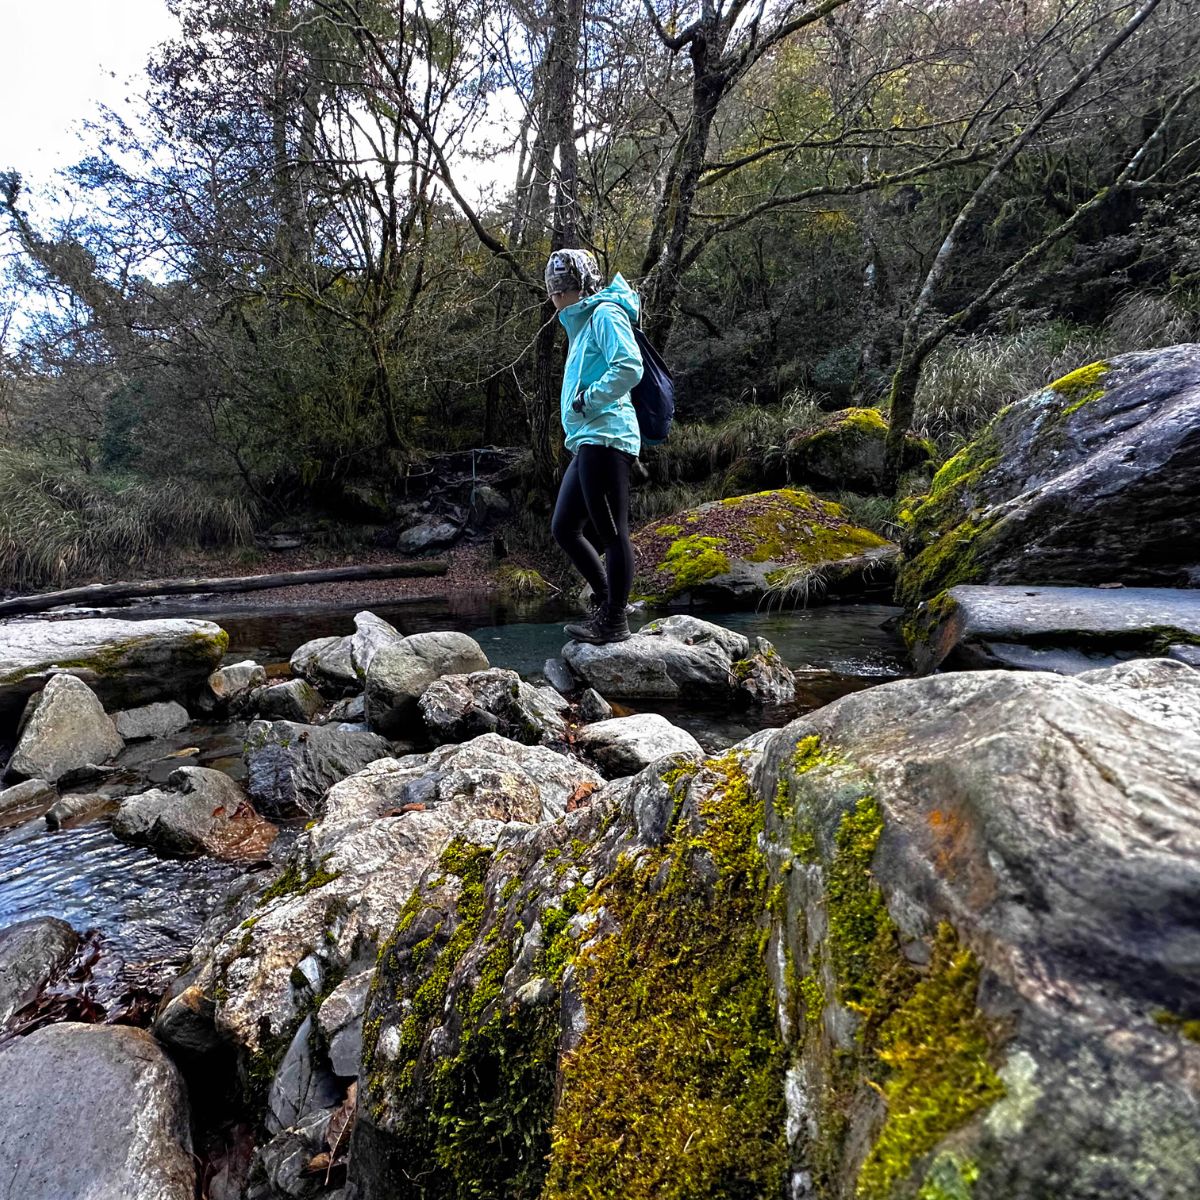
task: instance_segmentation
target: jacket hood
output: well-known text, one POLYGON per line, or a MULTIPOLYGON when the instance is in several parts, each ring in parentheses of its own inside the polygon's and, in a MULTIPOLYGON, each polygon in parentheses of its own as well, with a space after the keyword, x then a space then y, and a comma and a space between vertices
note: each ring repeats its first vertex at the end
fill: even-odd
POLYGON ((619 272, 609 284, 596 293, 559 312, 560 321, 572 338, 587 324, 599 304, 616 302, 624 309, 633 324, 637 324, 640 308, 640 299, 619 272))

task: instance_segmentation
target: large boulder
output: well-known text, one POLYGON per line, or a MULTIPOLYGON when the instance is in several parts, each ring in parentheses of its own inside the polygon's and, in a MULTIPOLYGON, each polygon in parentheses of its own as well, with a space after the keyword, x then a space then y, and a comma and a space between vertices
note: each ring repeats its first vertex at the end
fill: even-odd
POLYGON ((185 699, 202 686, 226 651, 229 636, 213 622, 189 619, 127 620, 90 618, 78 620, 23 620, 0 625, 0 726, 14 724, 28 696, 41 689, 53 674, 67 671, 88 683, 108 708, 135 706, 158 700, 185 699))
POLYGON ((0 1193, 4 1200, 193 1200, 196 1186, 186 1094, 178 1071, 149 1033, 129 1027, 64 1023, 47 1026, 0 1050, 0 1088, 5 1100, 5 1117, 0 1123, 0 1153, 5 1163, 0 1193))
POLYGON ((917 670, 1010 668, 1073 674, 1135 658, 1170 656, 1186 661, 1188 649, 1200 654, 1200 590, 1136 588, 1113 589, 960 585, 921 605, 904 625, 917 670))
POLYGON ((329 636, 311 640, 303 644, 294 651, 290 660, 290 667, 294 674, 306 680, 327 695, 335 697, 352 694, 363 686, 354 666, 352 656, 352 638, 348 636, 329 636))
MULTIPOLYGON (((866 493, 883 492, 886 486, 885 453, 889 425, 883 413, 873 408, 850 408, 827 414, 817 426, 799 431, 788 440, 786 451, 790 478, 822 488, 837 488, 866 493)), ((930 460, 934 447, 927 441, 910 434, 905 438, 904 469, 911 469, 922 466, 930 460)))
POLYGON ((702 764, 681 754, 609 785, 558 823, 507 831, 496 846, 462 839, 452 860, 430 871, 383 951, 365 1017, 359 1108, 350 1167, 352 1188, 364 1196, 404 1194, 405 1182, 428 1161, 441 1162, 449 1195, 540 1196, 772 1196, 790 1194, 783 1186, 784 1065, 762 950, 762 915, 768 900, 760 802, 748 783, 755 753, 745 751, 702 764))
POLYGON ((1112 582, 1154 587, 1183 587, 1200 585, 1200 546, 1195 535, 1196 496, 1200 494, 1200 345, 1185 345, 1124 355, 1083 367, 1003 410, 975 441, 947 462, 934 477, 930 493, 907 508, 906 560, 897 591, 908 608, 959 583, 1090 585, 1112 582))
POLYGON ((4 1025, 15 1012, 36 997, 41 988, 63 970, 70 961, 79 943, 78 935, 68 923, 52 917, 38 917, 16 923, 0 931, 0 1026, 4 1025))
POLYGON ((341 730, 333 727, 307 725, 289 721, 254 721, 247 731, 244 754, 247 771, 247 789, 257 808, 271 816, 316 813, 326 791, 334 784, 357 772, 370 763, 394 753, 391 744, 373 733, 341 730))
POLYGON ((663 757, 680 753, 698 758, 704 757, 704 750, 690 733, 674 725, 660 714, 647 713, 603 720, 581 728, 576 735, 576 746, 598 763, 606 775, 613 778, 634 775, 663 757))
POLYGON ((778 897, 768 953, 790 1052, 788 1137, 809 1194, 1009 1200, 1185 1200, 1200 1184, 1200 789, 1200 675, 1179 663, 1133 662, 1068 678, 1042 673, 968 672, 889 684, 833 702, 772 737, 755 781, 767 809, 767 840, 778 897))
POLYGON ((786 488, 713 501, 651 523, 635 533, 633 540, 637 565, 634 593, 653 603, 686 605, 694 602, 751 608, 770 595, 795 600, 861 596, 891 589, 899 552, 897 546, 876 534, 853 524, 844 508, 799 489, 786 488))
POLYGON ((471 674, 446 676, 432 683, 423 693, 418 703, 426 729, 435 742, 462 742, 490 731, 526 744, 552 744, 564 742, 568 731, 560 712, 566 705, 553 689, 539 689, 522 681, 516 672, 496 667, 471 674), (550 702, 545 692, 555 697, 557 703, 550 702))
POLYGON ((7 768, 16 775, 55 781, 76 769, 92 764, 101 764, 120 753, 126 744, 94 692, 84 682, 72 675, 60 674, 51 678, 40 695, 35 709, 26 724, 7 768))
POLYGON ((113 819, 113 832, 122 840, 151 848, 163 854, 186 857, 204 854, 230 860, 256 860, 265 857, 279 830, 259 816, 236 783, 220 771, 186 765, 173 771, 165 789, 156 789, 123 799, 113 819))
POLYGON ((574 673, 604 695, 636 699, 655 698, 666 699, 687 698, 747 702, 784 703, 794 697, 793 675, 767 640, 753 638, 689 615, 678 614, 649 623, 627 641, 602 645, 574 642, 566 644, 562 654, 574 673))
POLYGON ((370 729, 389 737, 402 736, 419 726, 418 701, 428 686, 443 675, 468 674, 489 669, 490 664, 481 647, 466 634, 455 632, 428 632, 409 636, 396 643, 379 648, 373 656, 366 675, 366 710, 370 729))

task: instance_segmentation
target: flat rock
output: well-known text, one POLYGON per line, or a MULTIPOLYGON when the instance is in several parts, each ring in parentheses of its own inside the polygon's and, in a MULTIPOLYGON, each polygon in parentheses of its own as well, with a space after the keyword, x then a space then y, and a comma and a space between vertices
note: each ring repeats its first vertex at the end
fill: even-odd
POLYGON ((448 546, 457 538, 461 531, 460 527, 449 521, 434 518, 424 521, 402 532, 398 538, 397 549, 407 554, 448 546))
POLYGON ((543 668, 543 674, 551 686, 564 695, 574 691, 579 687, 579 682, 573 674, 564 659, 558 657, 545 660, 543 668))
POLYGON ((744 682, 754 678, 754 688, 761 690, 758 678, 764 673, 778 681, 776 695, 787 698, 792 674, 767 641, 755 639, 689 615, 679 614, 649 623, 627 641, 603 645, 569 642, 562 653, 574 672, 604 695, 629 698, 673 698, 684 697, 752 701, 758 697, 744 682))
POLYGON ((0 726, 14 724, 28 695, 41 689, 53 674, 62 671, 78 676, 91 686, 106 707, 113 709, 140 705, 157 700, 184 699, 202 685, 220 661, 228 645, 228 635, 212 622, 190 619, 129 620, 91 618, 61 621, 45 620, 17 621, 0 625, 0 726))
POLYGON ((196 766, 183 766, 172 772, 166 789, 156 789, 123 799, 113 819, 113 831, 121 840, 149 847, 163 854, 186 857, 204 854, 229 860, 263 859, 279 831, 258 815, 238 785, 221 772, 196 766))
POLYGON ((255 805, 267 815, 312 814, 317 812, 322 798, 329 787, 378 759, 389 757, 394 751, 389 743, 374 733, 342 731, 328 726, 306 725, 288 721, 254 721, 247 731, 244 755, 248 773, 247 786, 255 805))
POLYGON ((59 796, 56 788, 49 781, 42 779, 29 779, 0 791, 0 814, 12 810, 24 808, 32 808, 42 804, 52 803, 59 796))
POLYGON ((70 961, 78 945, 79 937, 73 928, 65 922, 53 917, 38 917, 13 924, 0 931, 0 1026, 4 1025, 17 1010, 35 998, 43 986, 63 970, 70 961))
POLYGON ((301 645, 291 656, 290 667, 294 674, 303 678, 331 697, 351 694, 361 689, 362 685, 352 659, 352 639, 348 636, 330 636, 311 640, 301 645))
POLYGON ((126 741, 168 736, 185 728, 190 722, 188 711, 176 701, 164 701, 115 713, 113 719, 117 731, 126 741))
POLYGON ((910 502, 898 596, 908 609, 950 587, 967 583, 1090 586, 1113 582, 1140 587, 1190 587, 1200 581, 1200 540, 1196 536, 1196 498, 1200 493, 1200 345, 1187 344, 1121 355, 1083 367, 1004 409, 976 440, 938 470, 929 495, 910 502))
POLYGON ((1173 644, 1200 643, 1200 590, 1160 588, 1081 588, 961 585, 920 606, 907 626, 915 664, 921 673, 939 669, 982 669, 1002 667, 1073 674, 1131 659, 1166 655, 1173 644))
POLYGON ((677 727, 660 714, 647 713, 599 721, 580 729, 575 737, 577 746, 595 759, 610 778, 634 775, 662 757, 678 753, 703 758, 704 750, 691 734, 677 727))
POLYGON ((27 723, 9 763, 8 770, 18 775, 55 781, 72 770, 91 764, 101 764, 117 755, 124 747, 124 741, 94 692, 81 680, 70 674, 61 674, 51 678, 42 692, 36 708, 27 723))
POLYGON ((193 1200, 196 1184, 185 1090, 177 1070, 149 1033, 130 1027, 65 1023, 47 1026, 5 1047, 0 1054, 0 1089, 5 1097, 6 1113, 0 1125, 0 1154, 5 1165, 0 1194, 6 1200, 193 1200))

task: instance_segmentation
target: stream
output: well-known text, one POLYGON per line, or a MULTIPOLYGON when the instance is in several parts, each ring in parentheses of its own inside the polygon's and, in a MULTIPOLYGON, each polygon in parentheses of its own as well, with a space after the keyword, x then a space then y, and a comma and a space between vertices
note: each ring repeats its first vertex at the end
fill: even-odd
MULTIPOLYGON (((61 917, 81 931, 95 931, 102 954, 88 986, 99 1004, 111 1003, 133 975, 169 978, 183 962, 203 923, 230 888, 252 868, 204 859, 172 861, 117 841, 103 816, 57 832, 48 832, 40 809, 10 814, 0 829, 0 928, 37 914, 61 917)), ((899 610, 886 606, 863 604, 768 612, 703 613, 703 618, 753 636, 767 637, 797 674, 797 703, 775 710, 699 710, 693 705, 641 702, 638 711, 658 711, 688 730, 709 750, 719 750, 765 726, 777 726, 840 695, 908 674, 906 654, 892 620, 899 610)), ((560 653, 563 643, 562 622, 577 615, 554 604, 506 605, 487 593, 457 595, 451 602, 371 606, 404 634, 449 629, 470 633, 494 664, 539 682, 544 662, 560 653)), ((137 616, 196 616, 219 622, 230 635, 228 662, 249 658, 278 669, 305 640, 352 631, 354 608, 237 609, 214 600, 139 606, 137 616)), ((128 779, 155 786, 182 763, 211 766, 241 780, 245 772, 239 753, 244 724, 207 725, 195 722, 179 735, 153 743, 132 743, 117 761, 128 779), (180 750, 199 751, 181 758, 180 750)), ((271 852, 275 862, 285 855, 297 831, 285 829, 271 852)), ((77 615, 133 616, 130 609, 77 615)), ((635 630, 649 617, 630 617, 635 630)))

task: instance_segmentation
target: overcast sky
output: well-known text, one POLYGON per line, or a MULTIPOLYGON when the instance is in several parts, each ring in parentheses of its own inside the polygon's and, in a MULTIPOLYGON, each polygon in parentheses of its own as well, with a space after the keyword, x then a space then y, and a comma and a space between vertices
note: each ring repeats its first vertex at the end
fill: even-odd
POLYGON ((177 30, 163 0, 0 0, 0 169, 17 169, 32 184, 45 184, 54 168, 76 161, 85 150, 76 135, 76 125, 95 113, 98 102, 119 108, 130 91, 129 77, 140 76, 151 48, 177 30))

